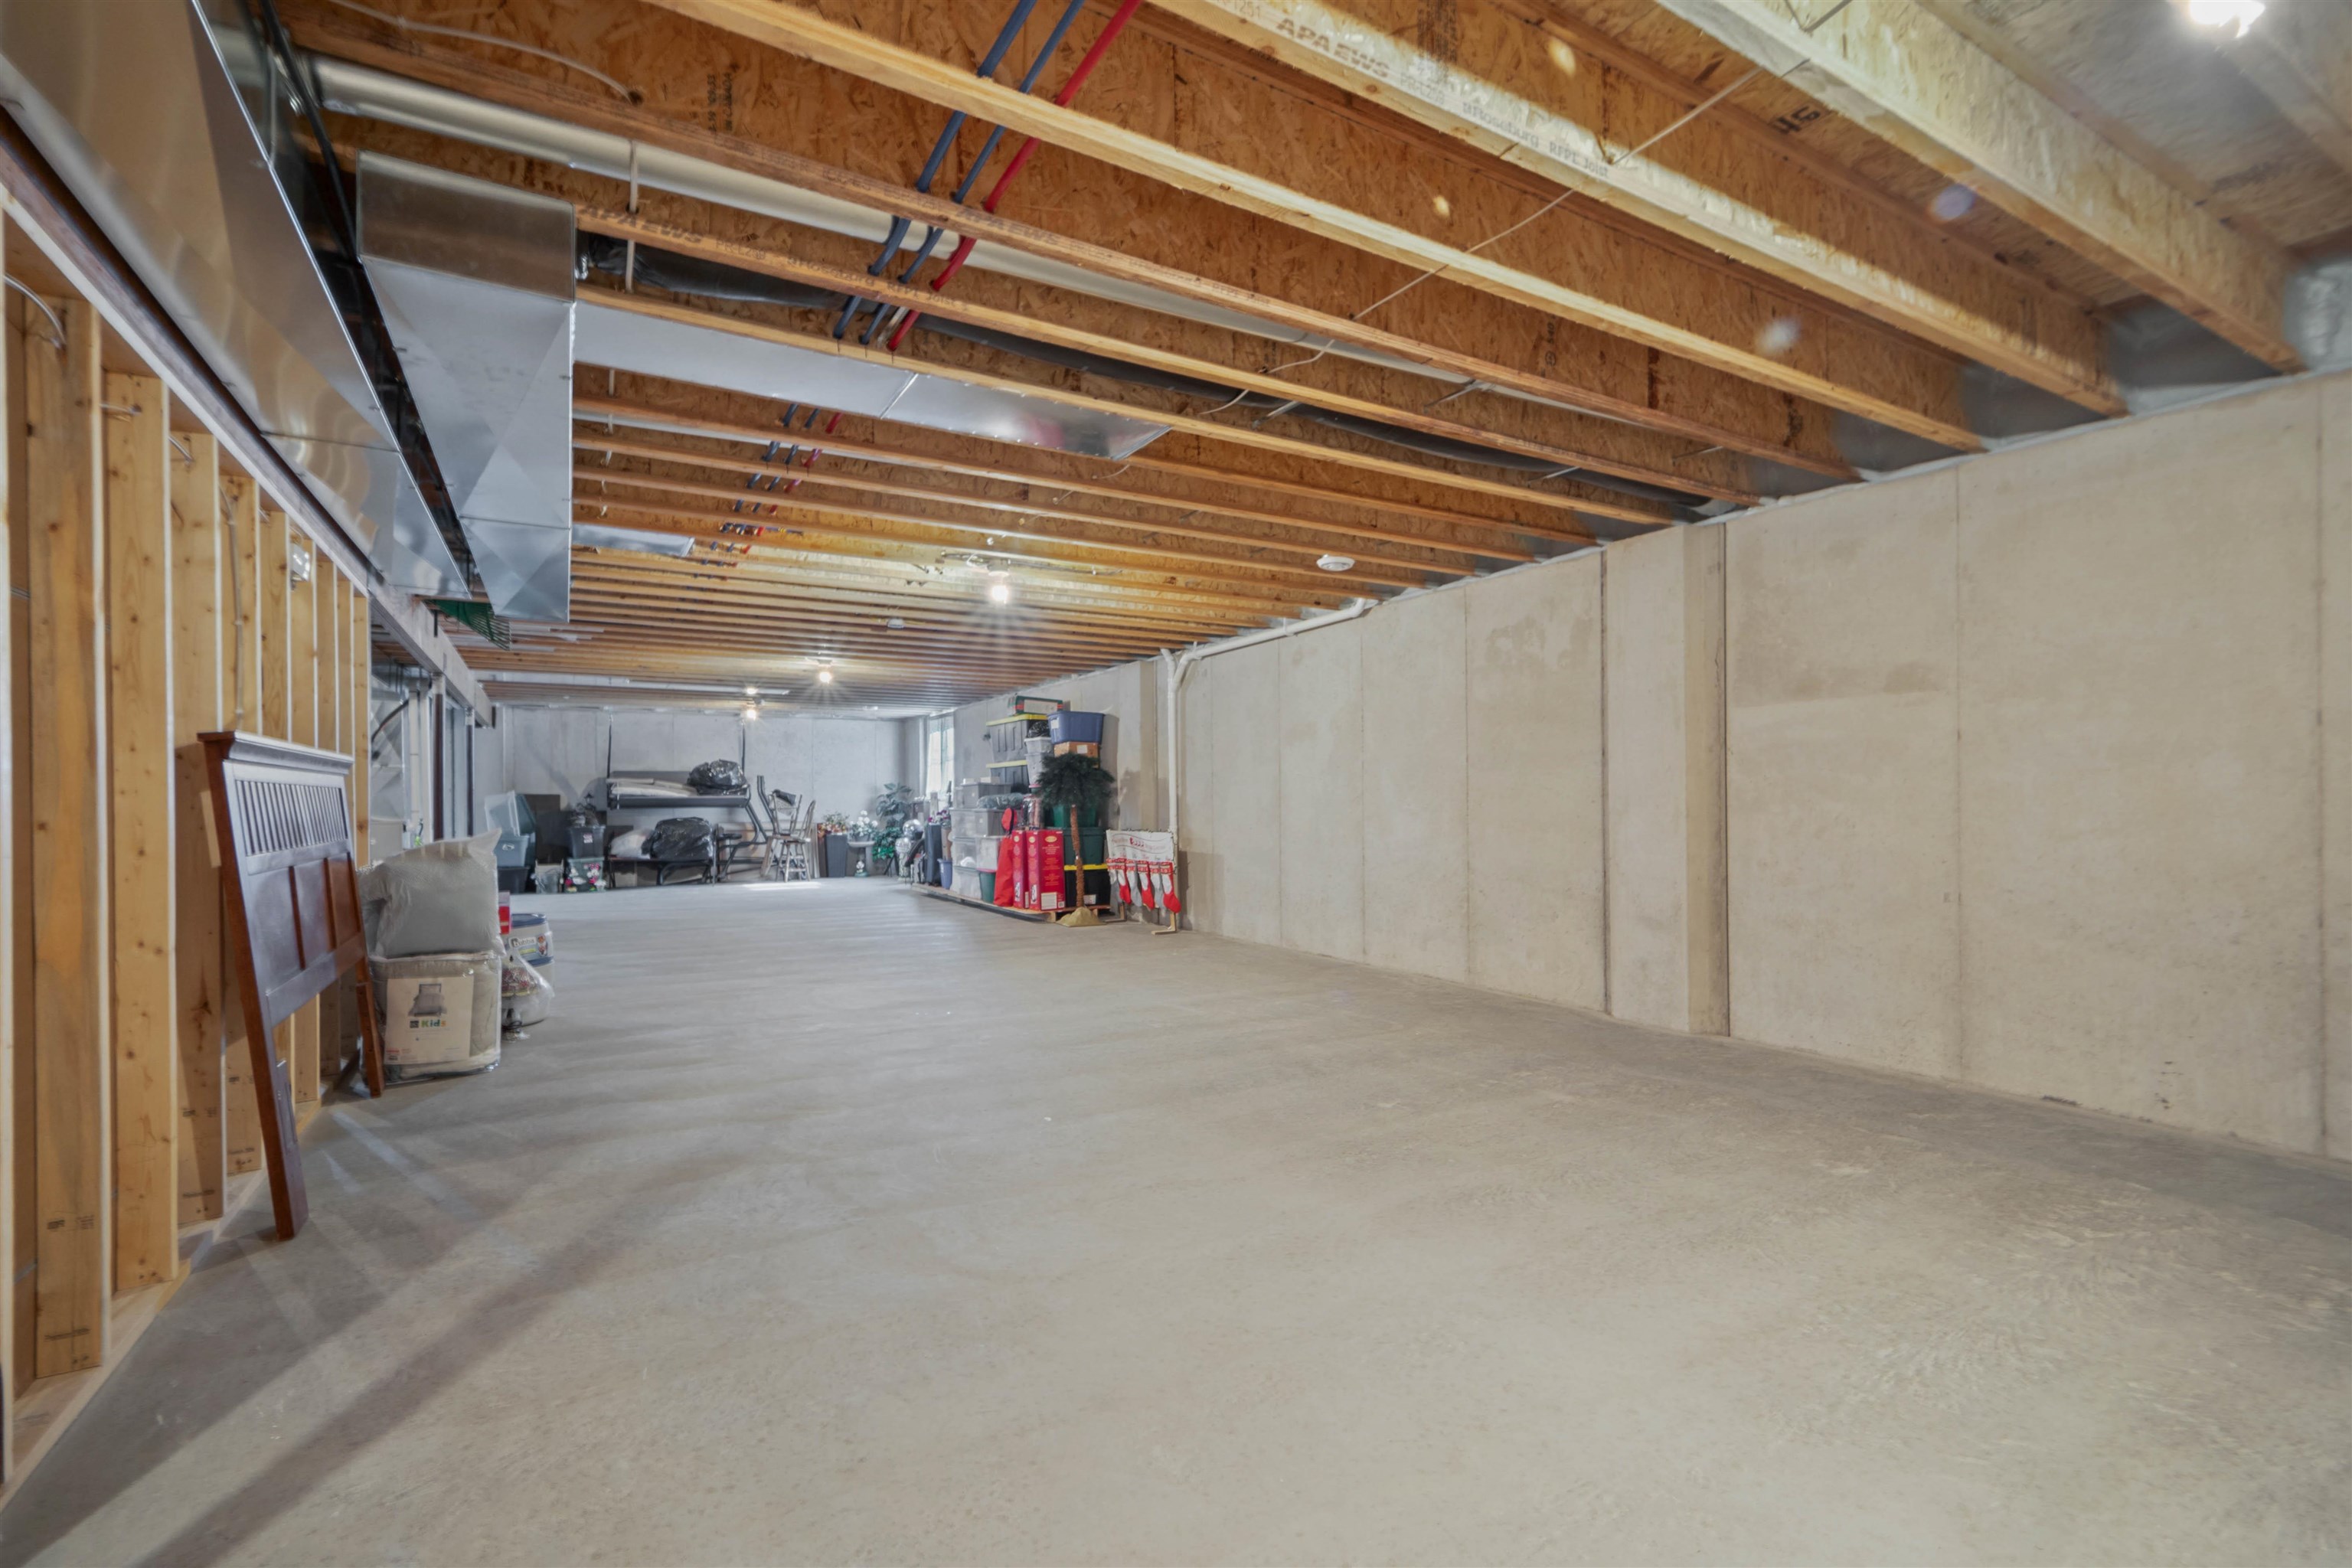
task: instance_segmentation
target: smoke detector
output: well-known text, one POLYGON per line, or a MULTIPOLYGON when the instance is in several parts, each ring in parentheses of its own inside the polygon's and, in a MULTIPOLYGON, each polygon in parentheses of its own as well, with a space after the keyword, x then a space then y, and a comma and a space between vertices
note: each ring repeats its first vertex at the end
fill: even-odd
POLYGON ((1337 553, 1325 553, 1318 559, 1316 564, 1321 569, 1328 572, 1339 573, 1350 571, 1357 563, 1353 557, 1337 553))

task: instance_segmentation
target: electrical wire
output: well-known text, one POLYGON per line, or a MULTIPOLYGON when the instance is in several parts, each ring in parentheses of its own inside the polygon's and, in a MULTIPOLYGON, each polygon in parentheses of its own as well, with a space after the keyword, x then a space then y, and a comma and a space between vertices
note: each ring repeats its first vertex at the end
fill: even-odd
POLYGON ((522 42, 475 31, 404 18, 351 0, 328 0, 328 3, 367 16, 400 30, 471 41, 537 57, 593 79, 627 101, 641 102, 643 94, 600 70, 556 52, 522 42))
POLYGON ((50 322, 53 331, 50 341, 54 348, 62 354, 67 347, 62 321, 48 303, 29 287, 12 276, 0 279, 7 287, 15 289, 37 309, 50 322))

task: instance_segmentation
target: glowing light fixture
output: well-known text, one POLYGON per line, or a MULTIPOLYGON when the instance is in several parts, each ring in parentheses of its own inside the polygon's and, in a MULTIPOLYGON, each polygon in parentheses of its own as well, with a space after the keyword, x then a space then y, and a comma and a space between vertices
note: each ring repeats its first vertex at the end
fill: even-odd
POLYGON ((2211 28, 2229 28, 2232 38, 2243 37, 2247 31, 2264 13, 2265 6, 2261 0, 2189 0, 2187 10, 2189 20, 2197 26, 2211 28))
POLYGON ((997 605, 1008 604, 1012 595, 1011 584, 1000 574, 994 574, 987 592, 991 602, 997 605))
POLYGON ((831 684, 835 679, 833 670, 828 667, 819 668, 817 679, 821 684, 831 684))
POLYGON ((745 722, 757 721, 761 716, 761 710, 756 702, 747 702, 740 710, 740 720, 745 722))

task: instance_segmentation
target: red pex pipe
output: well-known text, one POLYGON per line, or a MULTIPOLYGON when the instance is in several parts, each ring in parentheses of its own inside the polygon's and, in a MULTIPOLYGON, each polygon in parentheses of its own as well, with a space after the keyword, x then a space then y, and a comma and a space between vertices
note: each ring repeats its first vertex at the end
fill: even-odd
MULTIPOLYGON (((814 463, 822 453, 822 448, 812 447, 806 459, 802 465, 804 472, 813 468, 814 463)), ((840 411, 835 411, 829 419, 824 433, 828 436, 835 432, 843 416, 840 411)), ((802 479, 795 477, 786 488, 788 492, 798 488, 802 479)))
MULTIPOLYGON (((1139 7, 1142 0, 1125 0, 1052 101, 1058 107, 1067 107, 1139 7)), ((1025 139, 983 203, 983 210, 993 214, 1003 194, 1031 157, 1039 139, 1033 135, 1025 139)), ((976 237, 966 234, 938 277, 929 285, 934 291, 940 291, 961 270, 976 244, 976 237)), ((894 353, 921 312, 910 311, 893 331, 887 346, 894 353)))

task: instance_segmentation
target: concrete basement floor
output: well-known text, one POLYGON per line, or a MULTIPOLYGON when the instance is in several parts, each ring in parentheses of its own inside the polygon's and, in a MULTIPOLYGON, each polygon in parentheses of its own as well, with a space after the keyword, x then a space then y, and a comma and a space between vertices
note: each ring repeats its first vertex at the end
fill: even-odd
POLYGON ((489 1076, 334 1106, 308 1145, 312 1226, 287 1247, 249 1210, 0 1521, 0 1562, 696 1563, 881 1562, 2340 1563, 2352 1541, 2352 1173, 2062 1110, 1872 1075, 1761 1049, 1688 1041, 1549 1007, 1208 937, 1043 930, 867 882, 551 898, 559 1010, 489 1076))

